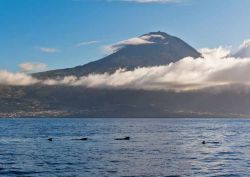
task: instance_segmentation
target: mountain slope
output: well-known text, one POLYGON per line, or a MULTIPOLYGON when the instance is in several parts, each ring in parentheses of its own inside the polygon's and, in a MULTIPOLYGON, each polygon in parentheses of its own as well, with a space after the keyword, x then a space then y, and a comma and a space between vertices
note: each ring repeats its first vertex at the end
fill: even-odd
POLYGON ((178 61, 180 59, 190 56, 196 58, 201 55, 196 50, 180 39, 176 37, 167 34, 163 32, 152 32, 141 36, 137 38, 133 38, 134 41, 139 39, 140 43, 135 44, 135 42, 131 43, 131 40, 125 41, 125 45, 117 44, 119 47, 118 51, 116 51, 112 54, 97 61, 91 62, 87 64, 73 68, 71 68, 56 70, 33 74, 36 78, 51 78, 62 77, 70 75, 73 75, 78 77, 92 73, 102 73, 107 72, 111 73, 120 68, 124 68, 128 70, 133 70, 134 68, 152 66, 163 65, 178 61))

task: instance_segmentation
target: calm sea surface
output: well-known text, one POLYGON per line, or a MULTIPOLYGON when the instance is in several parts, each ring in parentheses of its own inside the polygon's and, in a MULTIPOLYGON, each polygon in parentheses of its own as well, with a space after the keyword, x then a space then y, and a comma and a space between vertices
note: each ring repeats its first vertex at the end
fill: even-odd
POLYGON ((145 177, 158 176, 199 176, 203 177, 210 176, 250 176, 250 119, 0 119, 0 176, 40 176, 44 177, 57 176, 107 177, 132 176, 141 176, 145 177), (121 138, 126 136, 131 136, 131 141, 115 141, 114 138, 121 138), (71 139, 87 137, 91 140, 85 141, 76 141, 71 139), (54 138, 52 142, 46 140, 50 137, 54 138), (201 143, 204 139, 207 143, 204 145, 201 143))

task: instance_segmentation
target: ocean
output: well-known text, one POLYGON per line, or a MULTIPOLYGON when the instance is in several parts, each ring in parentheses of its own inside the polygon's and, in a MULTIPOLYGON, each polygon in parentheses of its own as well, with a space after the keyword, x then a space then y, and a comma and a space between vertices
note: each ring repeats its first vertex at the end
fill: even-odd
POLYGON ((201 119, 196 118, 182 119, 75 119, 71 118, 53 119, 46 118, 28 119, 0 119, 0 176, 27 176, 34 177, 39 176, 46 177, 63 176, 68 177, 72 176, 89 177, 130 177, 191 176, 200 177, 223 176, 227 177, 244 176, 249 176, 250 172, 250 119, 201 119), (129 136, 130 140, 119 141, 115 138, 121 138, 129 136), (88 138, 88 141, 73 140, 83 138, 84 137, 88 138), (52 141, 47 140, 52 137, 52 141), (205 144, 201 143, 205 140, 205 144))

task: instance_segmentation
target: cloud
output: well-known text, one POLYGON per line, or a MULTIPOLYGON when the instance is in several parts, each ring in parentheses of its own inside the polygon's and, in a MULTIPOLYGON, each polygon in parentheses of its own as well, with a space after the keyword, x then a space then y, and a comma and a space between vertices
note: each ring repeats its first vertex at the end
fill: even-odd
MULTIPOLYGON (((118 1, 130 2, 143 3, 176 3, 181 1, 179 0, 115 0, 118 1)), ((111 1, 116 1, 114 0, 108 0, 111 1)))
POLYGON ((3 85, 20 86, 24 86, 31 85, 39 82, 37 81, 39 80, 37 80, 30 76, 24 73, 12 73, 4 70, 0 70, 0 84, 3 85))
MULTIPOLYGON (((114 2, 128 2, 143 3, 176 3, 184 1, 185 0, 100 0, 99 1, 114 2)), ((71 0, 73 1, 77 1, 81 2, 82 1, 86 1, 84 0, 71 0)), ((99 0, 97 0, 95 0, 97 1, 99 0)))
POLYGON ((40 51, 47 53, 54 53, 59 52, 59 50, 55 48, 42 47, 38 48, 40 49, 40 51))
POLYGON ((108 54, 114 53, 127 46, 140 45, 156 43, 155 42, 151 40, 153 39, 160 38, 160 39, 164 39, 165 37, 161 35, 157 35, 154 34, 150 35, 145 35, 140 37, 136 37, 121 41, 114 44, 109 45, 105 46, 104 47, 104 52, 108 54))
POLYGON ((239 46, 239 50, 233 55, 235 57, 242 58, 246 57, 245 58, 247 57, 250 58, 250 39, 243 41, 243 43, 239 46))
POLYGON ((250 39, 246 39, 248 40, 244 40, 243 42, 239 47, 239 49, 249 48, 250 46, 250 39))
POLYGON ((87 46, 85 45, 90 45, 95 44, 100 42, 98 41, 85 41, 81 42, 75 45, 76 47, 87 46))
POLYGON ((20 68, 22 72, 28 73, 31 72, 36 72, 43 71, 47 69, 47 65, 42 63, 36 63, 26 62, 28 63, 23 63, 19 65, 20 68))
POLYGON ((229 48, 225 48, 221 46, 220 47, 211 49, 212 48, 205 48, 199 49, 199 52, 204 56, 202 57, 209 58, 224 58, 230 56, 231 50, 230 52, 229 48))

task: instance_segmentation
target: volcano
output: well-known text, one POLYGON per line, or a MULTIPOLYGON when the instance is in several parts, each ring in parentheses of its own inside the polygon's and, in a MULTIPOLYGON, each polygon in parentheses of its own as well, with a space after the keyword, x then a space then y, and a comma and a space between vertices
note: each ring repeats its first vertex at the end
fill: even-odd
POLYGON ((60 78, 71 75, 79 77, 93 73, 101 74, 106 72, 108 73, 112 73, 118 69, 132 70, 139 67, 146 67, 164 65, 177 61, 185 57, 191 57, 196 58, 202 55, 192 47, 182 40, 176 37, 163 32, 150 32, 150 33, 142 35, 138 37, 122 41, 116 44, 108 46, 112 50, 114 50, 113 53, 99 60, 88 63, 87 64, 71 68, 55 70, 39 73, 34 74, 34 76, 41 79, 56 78, 60 78))

